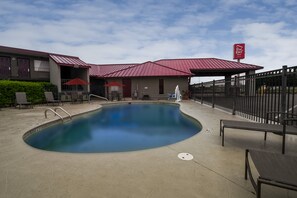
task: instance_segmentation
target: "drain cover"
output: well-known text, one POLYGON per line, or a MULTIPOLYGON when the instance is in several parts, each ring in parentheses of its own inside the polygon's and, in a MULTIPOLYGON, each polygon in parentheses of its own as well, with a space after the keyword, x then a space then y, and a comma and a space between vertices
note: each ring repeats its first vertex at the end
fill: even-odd
POLYGON ((192 160, 193 159, 193 155, 192 155, 188 153, 179 153, 178 155, 178 159, 179 158, 182 160, 192 160))

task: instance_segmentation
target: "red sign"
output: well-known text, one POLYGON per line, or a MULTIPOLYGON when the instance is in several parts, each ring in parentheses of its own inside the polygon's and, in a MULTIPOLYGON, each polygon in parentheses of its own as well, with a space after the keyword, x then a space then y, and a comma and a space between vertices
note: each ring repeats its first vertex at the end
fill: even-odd
POLYGON ((233 53, 234 51, 233 55, 233 59, 244 59, 245 57, 245 44, 243 43, 239 43, 241 44, 234 44, 233 53))

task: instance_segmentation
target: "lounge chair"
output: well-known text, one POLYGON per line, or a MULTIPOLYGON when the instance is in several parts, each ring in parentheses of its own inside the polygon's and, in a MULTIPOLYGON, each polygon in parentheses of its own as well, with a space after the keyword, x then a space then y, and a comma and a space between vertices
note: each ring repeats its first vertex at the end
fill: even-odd
POLYGON ((22 106, 24 106, 28 107, 33 108, 33 107, 32 103, 27 101, 26 93, 24 92, 15 92, 16 100, 16 106, 19 106, 19 110, 22 106))
POLYGON ((55 104, 59 105, 60 104, 60 100, 55 100, 52 92, 44 92, 44 96, 45 94, 46 101, 48 105, 51 104, 55 104))
POLYGON ((285 138, 286 134, 295 135, 297 135, 297 126, 295 125, 288 125, 288 123, 292 123, 295 122, 296 124, 297 119, 296 115, 291 114, 290 118, 284 118, 283 124, 276 123, 276 124, 272 123, 268 123, 268 120, 270 120, 268 116, 271 113, 273 113, 275 116, 275 112, 270 112, 267 115, 266 119, 266 123, 262 123, 245 121, 227 120, 221 119, 220 122, 220 136, 222 136, 222 146, 224 146, 225 127, 226 128, 231 128, 236 129, 249 130, 263 132, 265 133, 264 138, 266 142, 267 132, 271 132, 282 136, 282 153, 285 153, 285 138))
POLYGON ((275 153, 264 151, 247 149, 245 155, 245 180, 249 176, 252 184, 256 192, 257 198, 261 198, 261 185, 263 184, 275 186, 291 190, 297 191, 297 156, 284 155, 279 153, 275 153), (253 179, 252 173, 250 162, 254 162, 253 163, 259 175, 256 182, 254 178, 253 179))

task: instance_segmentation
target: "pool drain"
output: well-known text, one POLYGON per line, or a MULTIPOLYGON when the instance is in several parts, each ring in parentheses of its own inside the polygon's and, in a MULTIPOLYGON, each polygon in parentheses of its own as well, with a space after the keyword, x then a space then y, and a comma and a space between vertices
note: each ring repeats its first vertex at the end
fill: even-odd
POLYGON ((193 155, 192 155, 188 153, 179 153, 178 155, 178 159, 179 158, 182 160, 192 160, 193 159, 193 155))

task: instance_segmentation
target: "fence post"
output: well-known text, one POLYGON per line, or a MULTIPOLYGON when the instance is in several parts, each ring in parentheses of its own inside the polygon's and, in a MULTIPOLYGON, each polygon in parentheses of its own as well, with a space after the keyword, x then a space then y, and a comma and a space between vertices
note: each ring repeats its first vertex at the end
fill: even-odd
POLYGON ((237 76, 235 76, 234 81, 233 96, 233 106, 232 115, 235 115, 236 107, 236 99, 237 85, 237 76))
POLYGON ((194 84, 189 87, 191 87, 190 92, 191 100, 192 98, 195 102, 195 84, 194 84))
POLYGON ((287 80, 287 67, 285 64, 282 68, 282 82, 281 99, 281 117, 282 117, 281 121, 283 124, 284 113, 285 115, 286 109, 286 96, 287 80))
POLYGON ((285 119, 286 105, 286 96, 287 80, 287 67, 285 64, 282 68, 282 82, 281 99, 281 122, 283 125, 283 132, 282 149, 282 154, 286 153, 285 152, 285 134, 286 126, 284 122, 285 122, 284 117, 285 119))
POLYGON ((215 106, 215 80, 213 80, 213 84, 212 97, 212 108, 216 107, 215 106))
POLYGON ((201 84, 202 88, 201 86, 201 104, 203 104, 203 96, 204 90, 203 81, 201 84))
POLYGON ((195 101, 197 101, 197 84, 195 84, 194 87, 193 91, 194 89, 194 96, 193 94, 194 100, 195 101))

